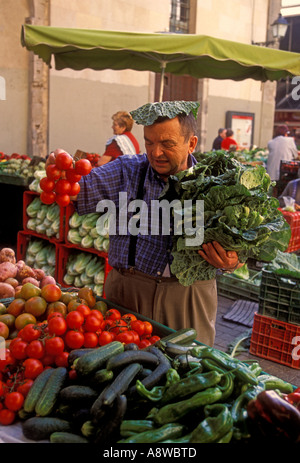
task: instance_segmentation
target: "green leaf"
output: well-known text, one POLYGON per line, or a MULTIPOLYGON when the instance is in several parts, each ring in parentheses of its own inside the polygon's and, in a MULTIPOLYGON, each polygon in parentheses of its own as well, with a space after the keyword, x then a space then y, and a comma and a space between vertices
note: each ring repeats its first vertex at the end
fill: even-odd
POLYGON ((182 113, 188 115, 191 111, 196 119, 197 117, 197 113, 200 103, 193 101, 166 101, 162 102, 148 103, 137 109, 130 112, 131 115, 137 124, 140 124, 146 126, 151 125, 160 117, 169 117, 167 118, 172 119, 182 113))

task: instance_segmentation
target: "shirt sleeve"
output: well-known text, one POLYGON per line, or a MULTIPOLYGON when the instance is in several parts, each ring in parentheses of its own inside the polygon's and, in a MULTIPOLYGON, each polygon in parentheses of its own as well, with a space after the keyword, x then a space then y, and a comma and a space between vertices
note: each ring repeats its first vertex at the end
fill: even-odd
POLYGON ((106 144, 106 149, 104 153, 105 156, 109 156, 115 159, 121 155, 123 154, 116 142, 114 139, 112 142, 107 145, 106 144))

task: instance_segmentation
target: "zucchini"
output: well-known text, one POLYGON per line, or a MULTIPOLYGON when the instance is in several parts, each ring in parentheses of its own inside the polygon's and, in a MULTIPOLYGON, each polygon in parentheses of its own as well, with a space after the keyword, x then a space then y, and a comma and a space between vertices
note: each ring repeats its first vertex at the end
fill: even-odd
POLYGON ((59 393, 63 386, 68 376, 67 368, 63 367, 56 367, 50 376, 36 404, 35 409, 36 414, 42 417, 48 416, 53 410, 55 405, 58 398, 59 393))
POLYGON ((89 375, 100 369, 107 361, 111 357, 124 351, 124 345, 118 341, 114 341, 109 343, 83 355, 76 360, 75 369, 78 374, 82 376, 89 375))
POLYGON ((49 378, 53 372, 53 369, 45 369, 41 374, 36 377, 26 397, 23 406, 23 410, 24 408, 25 412, 30 413, 34 412, 36 404, 49 378))
POLYGON ((76 385, 70 385, 60 390, 59 395, 59 399, 65 404, 76 403, 80 402, 80 403, 88 401, 94 401, 99 395, 97 391, 88 386, 80 385, 74 384, 76 385))
POLYGON ((71 427, 70 423, 66 420, 61 419, 56 417, 39 417, 35 416, 28 419, 22 423, 22 428, 24 436, 28 439, 36 441, 48 439, 53 432, 58 431, 62 431, 66 432, 71 431, 71 427))
POLYGON ((191 343, 196 340, 197 334, 197 333, 195 329, 191 328, 183 328, 162 338, 157 342, 163 344, 167 342, 170 342, 184 345, 185 344, 191 343))
POLYGON ((50 442, 53 443, 89 443, 89 440, 86 438, 77 434, 72 433, 68 432, 55 432, 50 435, 50 442))
POLYGON ((82 348, 78 349, 74 349, 70 351, 68 358, 68 362, 70 366, 72 366, 74 361, 78 358, 87 353, 95 350, 97 348, 82 348))
POLYGON ((124 417, 127 410, 127 399, 125 395, 118 395, 114 401, 111 407, 107 407, 107 412, 104 417, 99 427, 96 435, 94 441, 95 444, 103 444, 107 446, 109 444, 114 444, 119 435, 120 427, 124 417))
POLYGON ((98 385, 107 382, 111 381, 113 379, 114 375, 113 370, 101 369, 97 371, 96 371, 92 379, 93 384, 98 385))
POLYGON ((130 384, 140 371, 142 367, 139 363, 133 363, 128 365, 116 376, 114 380, 106 390, 102 397, 103 404, 107 406, 111 405, 117 396, 125 392, 130 384))
POLYGON ((107 370, 114 370, 118 368, 121 368, 131 363, 138 363, 144 365, 157 366, 159 361, 156 355, 150 352, 145 351, 141 350, 136 351, 134 350, 129 350, 120 353, 110 358, 107 362, 106 366, 107 370))

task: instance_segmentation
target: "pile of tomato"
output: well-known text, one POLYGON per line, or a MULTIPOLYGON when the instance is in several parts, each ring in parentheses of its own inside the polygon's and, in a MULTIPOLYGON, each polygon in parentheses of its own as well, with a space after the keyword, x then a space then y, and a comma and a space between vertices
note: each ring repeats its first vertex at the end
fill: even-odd
POLYGON ((153 327, 150 322, 139 320, 132 312, 121 315, 120 311, 114 308, 108 309, 103 314, 100 310, 91 308, 86 303, 81 303, 76 308, 65 315, 60 312, 51 312, 45 321, 40 321, 26 324, 10 342, 6 352, 5 359, 0 360, 0 424, 8 425, 14 422, 18 412, 22 407, 26 396, 35 379, 44 369, 62 366, 68 368, 70 379, 76 379, 76 371, 69 366, 68 357, 71 350, 81 348, 95 348, 109 343, 116 340, 125 344, 136 343, 140 349, 155 343, 161 338, 153 334, 153 327))
POLYGON ((55 160, 55 164, 48 165, 46 169, 46 176, 41 179, 39 184, 42 191, 40 198, 43 203, 49 205, 55 202, 62 207, 66 207, 70 202, 70 197, 75 196, 79 193, 80 189, 79 182, 82 176, 89 174, 92 169, 92 165, 88 159, 80 159, 75 162, 72 156, 67 152, 58 149, 54 152, 56 155, 55 160))

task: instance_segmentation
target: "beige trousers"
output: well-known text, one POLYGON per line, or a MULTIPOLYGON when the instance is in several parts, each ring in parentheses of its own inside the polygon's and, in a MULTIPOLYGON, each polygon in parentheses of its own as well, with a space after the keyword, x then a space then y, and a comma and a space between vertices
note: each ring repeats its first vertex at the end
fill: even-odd
POLYGON ((152 277, 135 270, 119 270, 113 269, 109 272, 105 285, 105 293, 108 300, 125 308, 141 314, 157 322, 176 330, 183 328, 194 328, 197 332, 197 340, 209 346, 213 346, 215 335, 215 325, 217 309, 217 293, 216 280, 197 281, 193 285, 185 287, 180 284, 177 279, 173 277, 160 278, 152 277))

